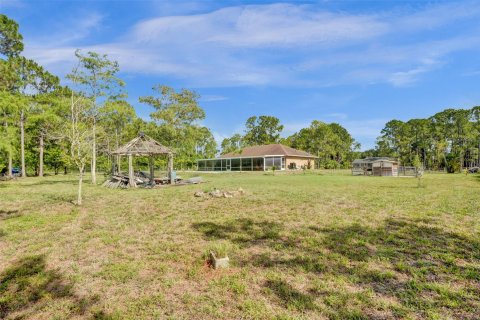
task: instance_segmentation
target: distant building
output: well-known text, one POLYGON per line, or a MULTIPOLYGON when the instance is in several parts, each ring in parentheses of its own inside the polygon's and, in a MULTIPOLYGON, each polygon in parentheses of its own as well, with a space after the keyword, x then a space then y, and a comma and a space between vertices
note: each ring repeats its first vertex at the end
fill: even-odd
POLYGON ((352 175, 362 175, 385 176, 398 176, 399 163, 396 159, 385 157, 370 157, 372 158, 359 159, 353 160, 352 171, 352 175))
POLYGON ((312 155, 307 152, 299 150, 279 144, 270 144, 243 148, 240 152, 233 152, 222 155, 218 158, 212 159, 202 159, 197 161, 198 171, 263 171, 271 169, 273 166, 277 170, 308 168, 314 168, 314 161, 317 157, 312 155))

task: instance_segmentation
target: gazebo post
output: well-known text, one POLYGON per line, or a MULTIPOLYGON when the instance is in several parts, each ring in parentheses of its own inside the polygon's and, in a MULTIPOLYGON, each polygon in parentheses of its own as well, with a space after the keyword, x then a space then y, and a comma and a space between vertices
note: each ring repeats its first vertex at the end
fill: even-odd
POLYGON ((154 176, 154 162, 153 155, 150 155, 149 157, 149 161, 150 177, 150 185, 153 186, 155 185, 154 176))
POLYGON ((115 173, 115 165, 116 165, 114 160, 114 156, 112 155, 110 156, 111 162, 111 174, 112 176, 115 175, 116 171, 115 173))
POLYGON ((174 154, 170 153, 168 155, 168 175, 170 180, 170 184, 174 184, 175 182, 175 180, 172 175, 173 175, 173 155, 174 154))
POLYGON ((129 168, 129 186, 132 187, 136 187, 135 179, 134 175, 133 162, 133 157, 130 153, 128 156, 129 168))

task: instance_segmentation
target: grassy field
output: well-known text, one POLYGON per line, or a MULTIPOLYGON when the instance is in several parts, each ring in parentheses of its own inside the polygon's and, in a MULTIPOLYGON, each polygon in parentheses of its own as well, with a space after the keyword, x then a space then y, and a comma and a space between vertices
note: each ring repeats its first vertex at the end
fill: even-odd
POLYGON ((79 208, 72 204, 76 191, 75 176, 57 176, 0 182, 0 318, 15 319, 344 319, 480 319, 480 177, 472 175, 426 175, 419 189, 415 179, 401 178, 352 177, 346 172, 316 172, 305 174, 204 174, 205 184, 161 189, 112 190, 86 184, 84 206, 79 208), (232 266, 225 270, 214 270, 206 263, 206 252, 217 246, 227 247, 232 266), (194 191, 214 189, 234 190, 241 186, 247 194, 232 198, 195 198, 194 191))

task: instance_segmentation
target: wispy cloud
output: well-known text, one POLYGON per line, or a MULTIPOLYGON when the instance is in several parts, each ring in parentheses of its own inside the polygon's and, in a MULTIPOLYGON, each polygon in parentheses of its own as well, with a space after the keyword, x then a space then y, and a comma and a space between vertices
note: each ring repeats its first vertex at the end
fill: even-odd
POLYGON ((21 8, 25 6, 25 5, 24 1, 20 0, 0 0, 0 9, 11 8, 21 8))
MULTIPOLYGON (((480 30, 450 32, 429 41, 411 35, 430 32, 467 19, 474 20, 480 18, 480 4, 476 2, 430 4, 414 12, 410 10, 385 12, 377 14, 353 14, 326 10, 317 5, 283 4, 249 5, 223 8, 204 13, 194 13, 187 15, 165 15, 167 8, 161 16, 141 21, 131 27, 129 31, 106 43, 77 46, 85 49, 106 53, 120 62, 123 72, 172 76, 183 81, 187 85, 197 87, 247 86, 294 86, 325 87, 356 83, 366 84, 387 83, 396 86, 414 85, 422 76, 447 64, 449 55, 467 50, 480 50, 480 30)), ((26 55, 55 70, 63 69, 69 63, 73 64, 74 54, 79 39, 84 43, 104 20, 100 14, 90 13, 66 23, 72 25, 71 32, 59 32, 40 42, 27 42, 26 55)), ((200 10, 194 6, 189 11, 196 12, 200 10)))
POLYGON ((359 16, 344 14, 337 14, 316 10, 310 6, 306 6, 286 4, 274 4, 266 6, 255 6, 230 8, 217 11, 212 19, 208 19, 209 26, 213 31, 216 25, 223 25, 225 30, 205 39, 209 41, 218 42, 237 47, 289 47, 303 45, 321 45, 325 46, 350 44, 354 42, 376 37, 386 32, 388 26, 373 16, 359 16))
POLYGON ((416 82, 421 74, 426 73, 436 68, 440 63, 436 61, 431 59, 425 59, 421 65, 412 69, 406 71, 396 72, 392 74, 389 80, 393 85, 398 87, 407 86, 411 85, 416 82))
POLYGON ((221 101, 228 100, 228 98, 224 96, 218 95, 203 95, 200 99, 200 101, 209 102, 221 101))

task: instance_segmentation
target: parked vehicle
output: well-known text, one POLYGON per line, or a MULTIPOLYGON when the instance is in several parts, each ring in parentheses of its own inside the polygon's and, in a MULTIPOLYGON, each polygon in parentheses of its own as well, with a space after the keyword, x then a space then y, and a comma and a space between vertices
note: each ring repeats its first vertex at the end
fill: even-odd
MULTIPOLYGON (((21 176, 21 169, 19 168, 12 168, 12 175, 17 177, 20 176, 21 176)), ((0 176, 7 176, 8 174, 8 170, 7 168, 3 168, 0 173, 0 176)))
POLYGON ((480 172, 480 168, 478 167, 471 167, 473 168, 469 168, 468 171, 470 173, 476 173, 480 172))

